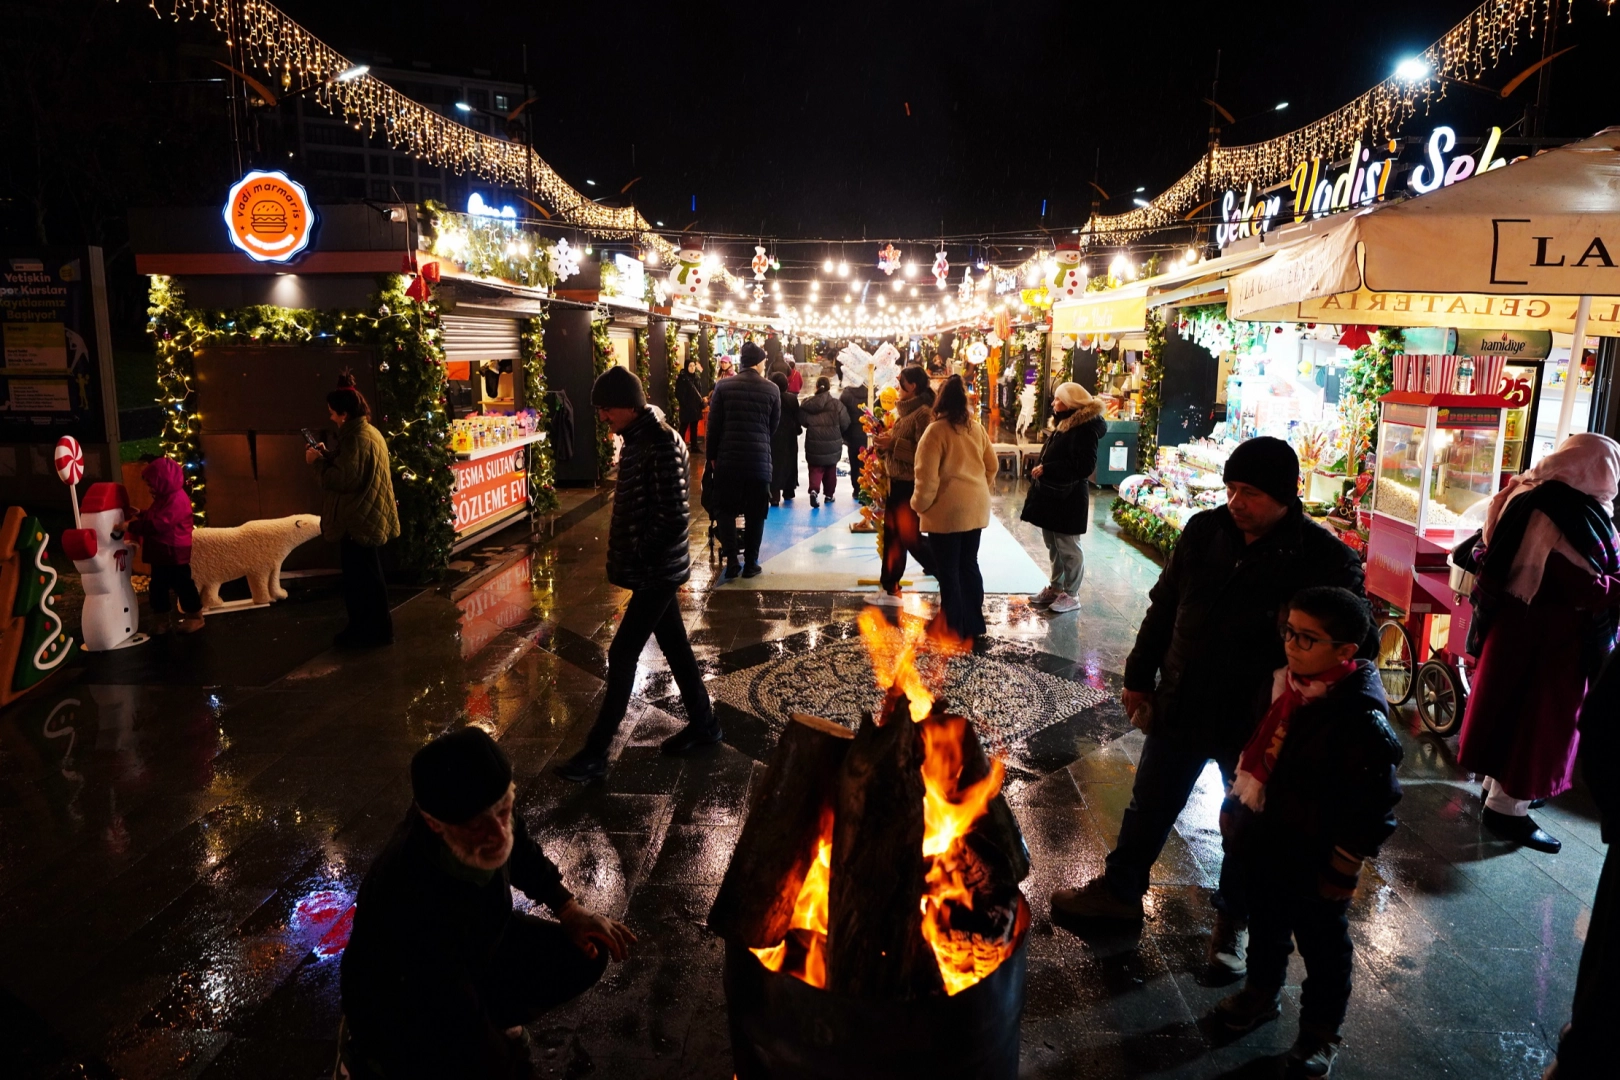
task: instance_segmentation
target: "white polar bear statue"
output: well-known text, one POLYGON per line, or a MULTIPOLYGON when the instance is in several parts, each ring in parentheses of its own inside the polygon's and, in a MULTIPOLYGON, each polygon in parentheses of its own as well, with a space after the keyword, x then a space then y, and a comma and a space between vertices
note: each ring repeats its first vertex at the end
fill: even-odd
POLYGON ((217 528, 200 527, 193 530, 191 570, 205 610, 226 606, 219 596, 220 586, 239 577, 246 577, 254 605, 263 606, 288 596, 280 583, 281 565, 286 556, 299 546, 320 536, 320 516, 311 514, 298 514, 281 518, 250 521, 238 526, 217 528))
POLYGON ((138 632, 139 609, 132 583, 133 546, 123 539, 124 524, 130 515, 127 492, 122 484, 102 482, 91 485, 81 505, 79 528, 63 531, 63 549, 80 573, 85 600, 81 616, 81 635, 87 652, 109 651, 148 640, 138 632))

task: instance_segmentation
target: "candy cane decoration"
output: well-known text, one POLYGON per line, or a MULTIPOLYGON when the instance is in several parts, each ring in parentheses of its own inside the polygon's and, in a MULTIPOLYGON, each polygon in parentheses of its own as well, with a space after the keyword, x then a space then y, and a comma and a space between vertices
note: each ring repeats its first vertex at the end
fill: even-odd
POLYGON ((54 453, 54 464, 59 477, 70 489, 76 528, 82 528, 76 485, 82 478, 84 471, 84 458, 82 448, 76 439, 71 436, 64 436, 57 442, 54 453))

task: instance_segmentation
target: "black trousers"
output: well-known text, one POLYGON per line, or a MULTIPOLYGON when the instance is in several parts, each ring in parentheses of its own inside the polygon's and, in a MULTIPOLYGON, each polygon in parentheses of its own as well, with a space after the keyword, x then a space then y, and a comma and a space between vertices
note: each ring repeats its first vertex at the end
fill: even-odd
POLYGON ((152 611, 156 614, 167 614, 170 609, 170 595, 172 591, 182 613, 194 615, 201 611, 202 604, 188 564, 173 565, 153 565, 149 589, 149 595, 152 611))
POLYGON ((1263 992, 1279 992, 1285 980, 1288 959, 1296 942, 1306 968, 1300 1003, 1300 1026, 1336 1035, 1345 1018, 1351 991, 1353 948, 1347 921, 1349 901, 1323 898, 1318 892, 1315 876, 1288 865, 1283 854, 1260 851, 1242 860, 1249 912, 1248 985, 1263 992))
POLYGON ((1613 1056, 1606 1039, 1620 1011, 1620 857, 1616 854, 1617 843, 1610 842, 1593 904, 1589 927, 1578 970, 1569 1033, 1562 1038, 1558 1051, 1558 1080, 1581 1080, 1611 1075, 1613 1056))
POLYGON ((380 557, 380 548, 361 545, 346 536, 340 541, 340 555, 345 603, 349 621, 346 633, 369 642, 393 642, 393 629, 380 557))
POLYGON ((717 500, 716 524, 723 555, 728 563, 741 561, 747 564, 757 563, 770 496, 769 482, 764 480, 724 481, 726 489, 717 500), (745 521, 739 537, 736 520, 740 515, 745 521))
POLYGON ((931 546, 922 534, 918 514, 911 508, 910 501, 915 489, 914 481, 891 478, 884 508, 883 527, 883 564, 880 579, 881 586, 885 592, 895 592, 906 569, 908 555, 915 557, 924 574, 933 575, 931 546))
MULTIPOLYGON (((1110 887, 1123 897, 1139 898, 1149 890, 1151 869, 1212 755, 1208 749, 1150 733, 1145 740, 1133 785, 1131 802, 1124 813, 1116 846, 1106 859, 1106 878, 1110 887)), ((1213 899, 1214 907, 1240 922, 1248 917, 1243 876, 1237 868, 1237 860, 1229 856, 1223 860, 1219 886, 1213 899)), ((1214 757, 1229 785, 1235 774, 1237 754, 1214 757)))
POLYGON ((585 750, 593 756, 605 757, 626 713, 634 685, 639 658, 650 636, 656 638, 683 698, 689 722, 704 724, 712 722, 713 714, 710 700, 689 641, 673 587, 665 586, 634 590, 608 652, 608 676, 604 699, 597 720, 587 737, 585 750))
POLYGON ((973 638, 985 632, 986 624, 983 616, 984 584, 977 561, 982 529, 961 532, 928 534, 928 542, 932 551, 935 575, 939 588, 941 611, 950 630, 962 638, 973 638))
POLYGON ((592 959, 576 948, 558 923, 523 914, 513 914, 494 959, 476 978, 476 990, 489 1024, 448 1030, 413 999, 378 1004, 378 1009, 347 1015, 352 1040, 345 1053, 355 1074, 393 1080, 444 1076, 441 1067, 456 1069, 477 1068, 479 1063, 514 1051, 500 1033, 515 1026, 531 1023, 543 1014, 582 994, 599 980, 608 962, 605 948, 592 959))

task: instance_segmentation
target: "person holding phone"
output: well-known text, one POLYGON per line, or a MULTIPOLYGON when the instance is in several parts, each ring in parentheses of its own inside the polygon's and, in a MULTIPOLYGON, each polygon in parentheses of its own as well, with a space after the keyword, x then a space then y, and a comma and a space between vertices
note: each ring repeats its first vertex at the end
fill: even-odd
POLYGON ((382 546, 401 533, 393 488, 388 450, 382 435, 369 421, 369 406, 348 373, 340 377, 339 387, 327 395, 328 414, 339 430, 335 449, 318 443, 305 449, 306 462, 317 468, 323 493, 322 532, 325 539, 339 544, 348 625, 333 641, 339 647, 359 648, 391 645, 393 632, 380 556, 382 546))

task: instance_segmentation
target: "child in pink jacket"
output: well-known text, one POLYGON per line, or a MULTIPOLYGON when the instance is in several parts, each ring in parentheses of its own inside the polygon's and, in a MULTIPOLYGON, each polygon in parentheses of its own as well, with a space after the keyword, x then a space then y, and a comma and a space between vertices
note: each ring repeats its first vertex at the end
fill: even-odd
POLYGON ((190 633, 202 629, 201 601, 190 570, 193 524, 192 504, 186 491, 183 471, 179 464, 165 457, 152 459, 143 469, 141 475, 153 497, 153 505, 127 524, 127 536, 141 541, 143 558, 151 567, 150 601, 155 618, 152 632, 160 634, 169 630, 170 592, 174 593, 180 609, 174 623, 181 632, 190 633))

